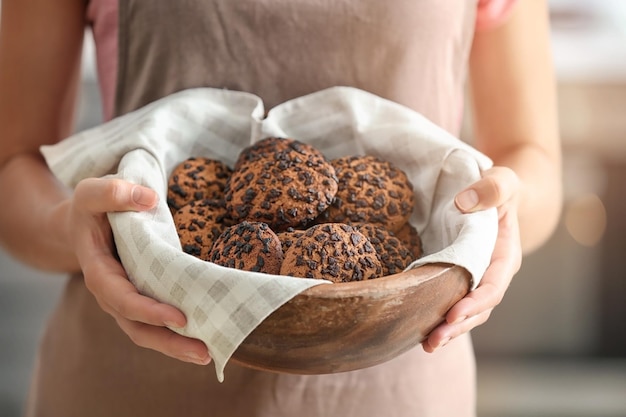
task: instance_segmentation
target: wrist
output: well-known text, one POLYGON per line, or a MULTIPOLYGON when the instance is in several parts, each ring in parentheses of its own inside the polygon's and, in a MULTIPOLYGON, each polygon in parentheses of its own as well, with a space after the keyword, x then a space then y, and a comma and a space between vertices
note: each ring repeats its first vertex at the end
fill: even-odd
POLYGON ((53 252, 58 255, 57 262, 53 269, 69 272, 80 272, 80 267, 77 258, 76 259, 72 235, 72 227, 70 211, 71 200, 68 198, 49 208, 43 217, 44 221, 42 229, 48 241, 48 245, 53 248, 53 252))

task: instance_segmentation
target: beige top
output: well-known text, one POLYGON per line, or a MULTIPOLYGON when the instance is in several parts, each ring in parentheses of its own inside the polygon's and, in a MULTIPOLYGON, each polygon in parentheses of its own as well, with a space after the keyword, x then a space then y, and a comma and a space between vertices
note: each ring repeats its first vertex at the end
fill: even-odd
MULTIPOLYGON (((251 92, 261 97, 269 108, 282 101, 338 84, 357 87, 411 107, 453 133, 459 132, 466 65, 474 29, 477 0, 463 1, 429 0, 258 0, 164 1, 126 0, 119 3, 119 12, 105 14, 107 19, 119 19, 116 32, 118 49, 116 71, 103 73, 102 85, 115 85, 110 115, 124 114, 172 92, 199 86, 220 87, 251 92)), ((223 385, 217 382, 212 368, 186 364, 134 345, 109 316, 101 310, 79 277, 72 277, 45 333, 28 406, 28 416, 92 417, 105 416, 325 416, 445 416, 466 417, 475 415, 474 359, 469 335, 462 336, 434 354, 425 354, 420 346, 389 362, 368 369, 332 375, 306 376, 266 373, 228 364, 223 385)), ((97 27, 107 27, 106 22, 98 21, 97 27)), ((103 46, 107 39, 96 39, 103 46)))

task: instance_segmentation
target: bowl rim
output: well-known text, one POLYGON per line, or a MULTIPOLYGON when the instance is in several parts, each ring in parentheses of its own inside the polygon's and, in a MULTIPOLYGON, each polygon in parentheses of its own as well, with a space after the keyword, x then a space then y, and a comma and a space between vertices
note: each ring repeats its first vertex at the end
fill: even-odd
POLYGON ((459 265, 439 262, 437 263, 429 263, 413 267, 399 273, 394 274, 362 281, 356 281, 341 283, 334 283, 317 285, 309 288, 294 297, 305 297, 331 299, 364 296, 375 293, 379 294, 384 289, 387 293, 412 287, 437 278, 442 275, 457 269, 462 270, 471 284, 471 275, 466 269, 459 265))

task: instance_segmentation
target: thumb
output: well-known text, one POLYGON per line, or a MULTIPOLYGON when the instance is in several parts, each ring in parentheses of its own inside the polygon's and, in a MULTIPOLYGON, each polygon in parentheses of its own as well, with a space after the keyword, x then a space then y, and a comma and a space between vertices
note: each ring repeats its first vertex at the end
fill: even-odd
POLYGON ((152 208, 158 203, 158 196, 156 192, 149 188, 118 179, 108 178, 90 178, 80 181, 76 187, 74 195, 75 202, 81 207, 86 210, 95 213, 114 212, 121 211, 144 211, 152 208))
POLYGON ((455 204, 460 211, 467 213, 500 206, 512 198, 519 191, 519 179, 513 170, 507 167, 494 167, 483 172, 482 178, 455 196, 455 204))

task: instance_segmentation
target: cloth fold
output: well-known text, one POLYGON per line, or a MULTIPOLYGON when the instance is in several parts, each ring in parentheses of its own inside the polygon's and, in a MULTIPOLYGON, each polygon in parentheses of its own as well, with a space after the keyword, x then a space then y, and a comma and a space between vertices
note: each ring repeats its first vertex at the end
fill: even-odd
POLYGON ((456 193, 479 178, 481 170, 491 167, 490 159, 412 110, 364 91, 348 87, 335 87, 288 101, 271 109, 266 116, 261 98, 248 93, 208 88, 195 88, 173 94, 133 112, 72 136, 54 145, 41 147, 41 151, 53 173, 66 185, 73 187, 84 178, 110 176, 151 187, 158 192, 160 199, 156 208, 147 212, 108 213, 120 259, 131 281, 141 293, 179 308, 187 316, 188 324, 184 329, 172 329, 183 335, 200 339, 206 344, 213 359, 218 380, 223 381, 223 371, 232 354, 250 332, 270 314, 296 295, 312 286, 330 283, 326 281, 256 273, 227 268, 200 260, 182 251, 166 199, 168 177, 174 167, 189 156, 202 156, 221 160, 232 167, 243 148, 267 136, 286 136, 314 145, 330 159, 347 155, 371 154, 391 162, 405 171, 414 185, 416 206, 410 221, 422 235, 426 254, 408 268, 435 262, 458 264, 469 270, 476 288, 488 265, 497 233, 497 215, 495 209, 463 215, 454 206, 453 198, 456 193))

